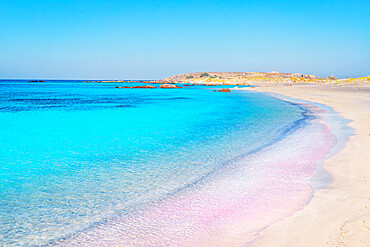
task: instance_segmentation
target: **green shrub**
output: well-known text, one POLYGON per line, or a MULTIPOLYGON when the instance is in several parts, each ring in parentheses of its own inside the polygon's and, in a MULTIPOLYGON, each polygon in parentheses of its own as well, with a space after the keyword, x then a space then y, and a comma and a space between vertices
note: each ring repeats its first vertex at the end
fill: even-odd
POLYGON ((210 75, 207 73, 201 73, 200 77, 208 77, 210 75))

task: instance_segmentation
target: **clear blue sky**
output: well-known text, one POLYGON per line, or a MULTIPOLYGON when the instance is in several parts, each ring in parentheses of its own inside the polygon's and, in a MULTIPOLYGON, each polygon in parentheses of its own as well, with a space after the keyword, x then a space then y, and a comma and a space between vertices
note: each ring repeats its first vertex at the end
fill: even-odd
POLYGON ((284 1, 212 1, 190 0, 186 1, 100 0, 0 0, 0 78, 46 78, 87 79, 155 79, 186 72, 209 71, 262 71, 299 72, 324 76, 335 75, 340 77, 370 75, 370 1, 346 1, 336 0, 330 1, 306 0, 284 1))

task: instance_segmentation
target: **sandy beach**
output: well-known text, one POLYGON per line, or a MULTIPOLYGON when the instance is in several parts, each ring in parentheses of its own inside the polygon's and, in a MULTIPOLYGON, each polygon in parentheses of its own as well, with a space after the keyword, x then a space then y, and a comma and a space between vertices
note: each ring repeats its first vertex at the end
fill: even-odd
POLYGON ((354 135, 350 137, 344 148, 339 152, 325 161, 323 166, 334 178, 328 188, 316 191, 311 202, 300 211, 285 219, 270 226, 262 232, 250 246, 352 246, 370 246, 370 157, 370 87, 348 86, 302 85, 255 84, 259 87, 247 89, 262 92, 275 93, 297 99, 320 103, 329 106, 345 118, 351 120, 349 126, 354 129, 354 135))

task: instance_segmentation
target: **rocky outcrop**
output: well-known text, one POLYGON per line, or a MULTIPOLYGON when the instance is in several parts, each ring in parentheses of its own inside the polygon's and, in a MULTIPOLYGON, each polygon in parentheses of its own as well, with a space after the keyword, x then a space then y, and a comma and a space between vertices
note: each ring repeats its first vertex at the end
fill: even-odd
POLYGON ((226 89, 221 89, 217 91, 219 92, 230 92, 230 89, 228 88, 224 88, 226 89))

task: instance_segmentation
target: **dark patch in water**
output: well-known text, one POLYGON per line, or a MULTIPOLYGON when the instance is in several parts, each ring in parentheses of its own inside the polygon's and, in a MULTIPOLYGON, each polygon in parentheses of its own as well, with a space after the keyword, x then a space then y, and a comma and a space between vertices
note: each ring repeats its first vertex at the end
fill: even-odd
POLYGON ((147 98, 147 100, 159 101, 174 100, 187 100, 192 98, 189 97, 171 97, 167 98, 147 98))
POLYGON ((115 107, 122 108, 129 108, 134 106, 128 105, 118 105, 115 107))
MULTIPOLYGON (((111 108, 122 107, 133 107, 136 105, 146 103, 151 103, 144 97, 125 97, 113 95, 107 95, 102 97, 93 95, 94 96, 82 97, 74 97, 60 98, 66 95, 60 96, 59 95, 55 97, 39 98, 35 97, 29 98, 25 97, 21 97, 13 98, 15 97, 1 98, 0 100, 1 104, 0 111, 5 112, 15 112, 37 110, 49 109, 56 108, 65 108, 68 110, 91 110, 111 108)), ((68 95, 71 96, 77 96, 75 95, 68 95)))
POLYGON ((174 98, 169 98, 166 100, 184 100, 189 99, 191 98, 185 97, 172 97, 174 98))

